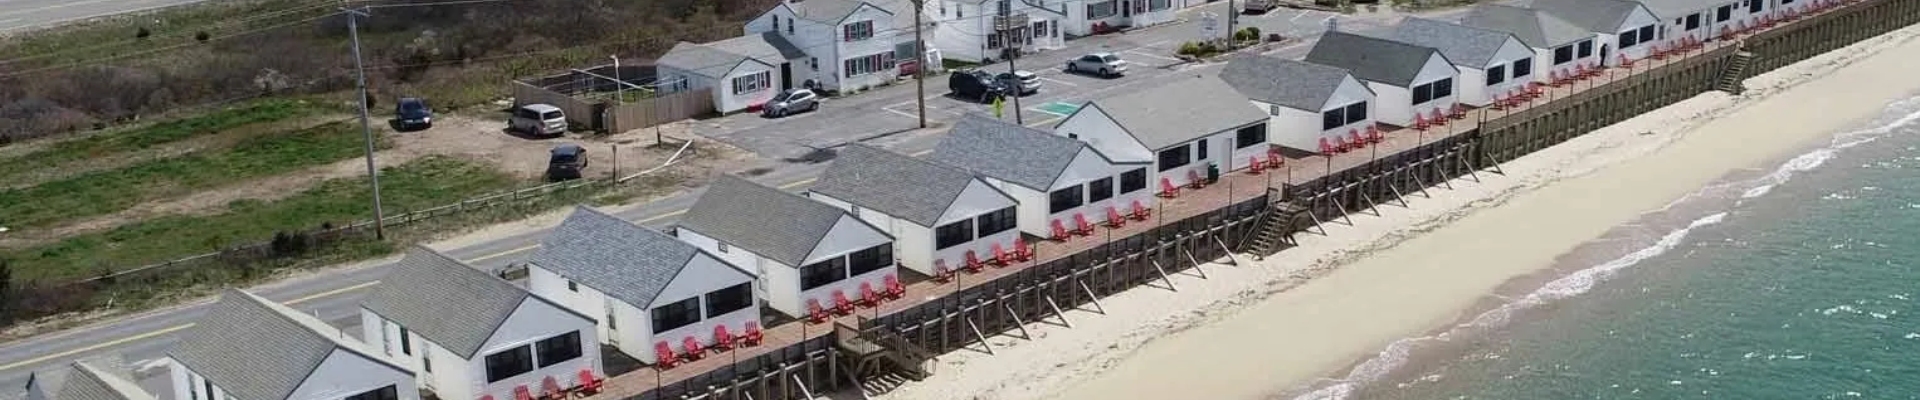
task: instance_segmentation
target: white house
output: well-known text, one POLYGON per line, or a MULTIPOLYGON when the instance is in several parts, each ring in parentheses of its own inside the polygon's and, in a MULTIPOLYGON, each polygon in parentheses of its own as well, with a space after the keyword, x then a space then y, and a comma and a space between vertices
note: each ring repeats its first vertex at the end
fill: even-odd
MULTIPOLYGON (((1671 46, 1675 40, 1686 38, 1701 42, 1711 41, 1719 38, 1724 29, 1732 28, 1735 22, 1744 22, 1747 14, 1753 3, 1748 0, 1640 0, 1654 15, 1662 20, 1661 32, 1658 36, 1663 40, 1662 46, 1671 46)), ((1806 0, 1778 0, 1782 7, 1792 8, 1808 1, 1806 0)))
POLYGON ((1128 27, 1141 27, 1177 21, 1177 11, 1187 2, 1180 0, 1079 0, 1058 2, 1065 10, 1066 16, 1063 29, 1065 33, 1077 36, 1089 35, 1102 32, 1095 30, 1101 26, 1116 29, 1128 27))
POLYGON ((1235 56, 1220 73, 1220 78, 1240 92, 1259 111, 1269 115, 1268 134, 1270 143, 1295 149, 1317 152, 1322 139, 1330 142, 1357 133, 1364 133, 1374 122, 1370 110, 1375 94, 1345 69, 1267 56, 1235 56))
POLYGON ((563 393, 604 375, 594 318, 569 310, 489 273, 417 244, 409 250, 361 303, 362 337, 385 355, 417 372, 418 383, 441 399, 513 399, 521 393, 538 396, 550 393, 563 393))
POLYGON ((193 326, 168 353, 174 400, 420 400, 415 375, 409 368, 314 317, 242 291, 229 289, 193 326))
POLYGON ((1054 127, 1055 134, 1085 141, 1101 153, 1118 162, 1154 162, 1150 182, 1163 181, 1175 186, 1193 184, 1193 178, 1207 179, 1211 175, 1248 167, 1252 157, 1265 155, 1269 150, 1267 132, 1268 115, 1246 106, 1246 99, 1225 82, 1213 77, 1176 75, 1153 87, 1092 101, 1066 117, 1054 127))
POLYGON ((1304 59, 1308 62, 1347 69, 1358 79, 1364 82, 1375 94, 1373 115, 1378 122, 1401 126, 1412 125, 1415 113, 1429 117, 1434 110, 1448 111, 1456 101, 1458 94, 1455 89, 1459 73, 1445 56, 1434 48, 1337 31, 1325 32, 1304 59))
MULTIPOLYGON (((803 1, 784 1, 748 21, 744 28, 746 34, 772 34, 781 36, 807 55, 806 59, 793 65, 796 86, 814 87, 836 92, 859 90, 891 82, 899 76, 896 61, 902 53, 913 53, 912 3, 907 0, 807 0, 803 1)), ((923 17, 923 23, 932 23, 923 17)))
POLYGON ((582 205, 544 239, 541 247, 529 260, 528 288, 537 295, 551 299, 574 312, 601 317, 598 336, 624 353, 644 362, 657 362, 656 347, 663 342, 677 355, 689 352, 685 342, 690 338, 702 349, 714 347, 722 329, 729 338, 739 338, 753 326, 757 328, 760 314, 753 284, 754 274, 660 231, 656 231, 582 205))
POLYGON ((1511 33, 1537 55, 1531 66, 1514 65, 1509 68, 1509 76, 1532 76, 1535 81, 1550 82, 1554 77, 1573 73, 1578 65, 1591 65, 1599 58, 1594 52, 1594 37, 1591 33, 1566 21, 1538 10, 1502 5, 1482 3, 1473 7, 1462 20, 1460 24, 1491 30, 1511 33))
POLYGON ((1459 102, 1474 106, 1485 106, 1491 103, 1496 95, 1507 94, 1523 88, 1531 78, 1531 69, 1536 53, 1509 32, 1486 29, 1418 17, 1408 17, 1396 26, 1392 36, 1395 40, 1436 49, 1459 71, 1456 89, 1459 102), (1514 75, 1514 65, 1524 65, 1529 75, 1514 75))
POLYGON ((1018 49, 1023 53, 1065 47, 1065 36, 1061 25, 1068 16, 1066 2, 1061 0, 928 0, 925 6, 939 21, 936 33, 929 35, 933 47, 939 49, 946 58, 975 62, 1002 59, 1007 49, 1018 49))
POLYGON ((53 370, 33 372, 28 376, 25 400, 156 400, 154 396, 137 385, 129 376, 129 368, 117 357, 109 356, 71 362, 65 367, 53 370))
POLYGON ((885 277, 896 274, 893 239, 882 230, 855 217, 847 211, 794 194, 729 175, 716 178, 686 214, 674 231, 677 237, 730 263, 757 272, 766 306, 795 317, 808 317, 813 305, 830 309, 839 304, 836 300, 861 300, 860 288, 865 284, 877 291, 885 288, 885 277))
POLYGON ((816 79, 819 75, 810 66, 810 57, 782 36, 770 34, 754 34, 705 44, 679 43, 657 61, 657 80, 660 90, 669 92, 693 89, 711 88, 715 110, 724 113, 743 110, 765 103, 781 90, 795 87, 796 83, 816 79))
POLYGON ((1530 7, 1551 14, 1593 33, 1597 42, 1599 60, 1609 66, 1616 65, 1622 56, 1636 60, 1647 57, 1652 46, 1658 39, 1656 28, 1660 21, 1649 9, 1640 3, 1629 0, 1531 0, 1530 7))
POLYGON ((1019 231, 1016 227, 1016 201, 1007 194, 966 170, 860 144, 853 144, 841 149, 836 158, 810 190, 810 198, 848 211, 857 217, 884 230, 894 237, 900 266, 933 276, 940 272, 936 265, 957 269, 966 264, 968 253, 983 262, 994 257, 996 248, 1005 254, 1013 254, 1019 231))
POLYGON ((1115 162, 1082 141, 977 114, 967 114, 957 121, 927 159, 972 171, 1017 202, 1017 226, 1021 232, 1041 237, 1051 237, 1051 225, 1057 221, 1063 226, 1075 226, 1075 215, 1082 215, 1090 221, 1100 221, 1109 208, 1122 213, 1131 212, 1136 203, 1144 210, 1154 207, 1156 198, 1149 179, 1150 161, 1115 162))

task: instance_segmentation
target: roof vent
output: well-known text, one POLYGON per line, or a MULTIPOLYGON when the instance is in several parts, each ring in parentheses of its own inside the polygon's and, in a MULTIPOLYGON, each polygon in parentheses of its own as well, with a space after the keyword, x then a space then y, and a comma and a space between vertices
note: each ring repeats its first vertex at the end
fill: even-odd
POLYGON ((1326 30, 1330 32, 1339 32, 1338 25, 1338 16, 1330 16, 1324 20, 1324 25, 1326 26, 1326 30))

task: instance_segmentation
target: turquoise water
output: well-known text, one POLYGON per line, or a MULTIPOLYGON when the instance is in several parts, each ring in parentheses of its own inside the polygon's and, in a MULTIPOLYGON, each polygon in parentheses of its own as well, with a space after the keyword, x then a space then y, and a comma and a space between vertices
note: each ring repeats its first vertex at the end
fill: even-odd
POLYGON ((1391 368, 1352 392, 1323 390, 1314 397, 1373 399, 1920 399, 1920 122, 1920 98, 1890 105, 1884 116, 1835 140, 1836 144, 1707 189, 1610 238, 1634 245, 1593 245, 1582 267, 1564 269, 1488 312, 1447 333, 1403 342, 1366 366, 1391 368))

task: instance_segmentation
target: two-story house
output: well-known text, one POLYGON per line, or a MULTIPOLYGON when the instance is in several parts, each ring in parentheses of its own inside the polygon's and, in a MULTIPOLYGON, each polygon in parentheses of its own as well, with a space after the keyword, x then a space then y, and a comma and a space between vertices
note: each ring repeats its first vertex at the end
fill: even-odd
POLYGON ((411 369, 317 318, 242 291, 229 289, 208 309, 167 353, 171 366, 171 384, 174 400, 420 400, 421 396, 411 369))
POLYGON ((442 399, 511 399, 523 395, 562 394, 605 376, 594 319, 569 310, 491 274, 418 244, 408 250, 361 303, 362 337, 385 354, 417 372, 418 383, 442 399))
POLYGON ((1535 53, 1511 33, 1410 16, 1396 26, 1392 36, 1394 40, 1436 49, 1459 70, 1457 88, 1460 103, 1476 106, 1487 106, 1497 96, 1515 93, 1525 87, 1525 83, 1531 81, 1531 68, 1534 63, 1535 53))
POLYGON ((1150 179, 1166 186, 1181 186, 1198 183, 1224 172, 1248 167, 1251 159, 1268 153, 1268 115, 1246 106, 1246 99, 1224 81, 1214 77, 1181 75, 1168 78, 1152 87, 1092 101, 1066 117, 1054 127, 1055 134, 1087 142, 1101 153, 1119 162, 1153 162, 1150 179))
POLYGON ((846 210, 857 217, 886 231, 895 238, 900 266, 931 276, 944 272, 938 266, 944 266, 951 271, 968 264, 968 260, 985 262, 997 253, 1013 254, 1019 233, 1016 227, 1016 202, 1005 193, 966 170, 861 144, 853 144, 841 149, 835 159, 810 190, 812 199, 846 210))
POLYGON ((1077 225, 1076 214, 1090 221, 1100 221, 1108 209, 1131 214, 1135 207, 1150 211, 1157 200, 1149 186, 1150 161, 1114 162, 1083 141, 978 114, 968 114, 957 120, 927 159, 971 171, 1017 202, 1017 226, 1021 232, 1040 237, 1051 237, 1054 224, 1064 227, 1077 225))
POLYGON ((131 379, 128 366, 118 356, 106 356, 74 361, 61 369, 33 372, 28 376, 25 400, 156 400, 155 396, 143 389, 131 379))
POLYGON ((1290 148, 1312 152, 1321 151, 1320 143, 1331 143, 1368 131, 1374 121, 1370 112, 1375 94, 1345 69, 1268 56, 1242 55, 1230 60, 1219 76, 1248 100, 1259 111, 1269 115, 1268 134, 1270 143, 1290 148))
POLYGON ((1550 82, 1556 77, 1569 75, 1577 71, 1577 66, 1594 64, 1598 57, 1594 50, 1594 38, 1591 33, 1564 20, 1539 10, 1494 4, 1481 4, 1473 7, 1462 20, 1460 24, 1491 30, 1511 33, 1537 55, 1531 67, 1513 66, 1508 71, 1511 76, 1532 76, 1535 82, 1550 82))
POLYGON ((673 231, 676 237, 730 263, 755 272, 768 307, 794 317, 810 317, 818 309, 829 309, 863 299, 863 287, 885 290, 888 276, 897 276, 893 238, 882 230, 854 216, 848 211, 732 175, 722 175, 714 179, 673 231))
POLYGON ((707 252, 663 233, 581 205, 544 239, 541 247, 528 261, 528 287, 535 293, 582 314, 601 316, 600 335, 606 343, 646 363, 672 358, 675 354, 659 354, 662 348, 679 355, 727 343, 759 327, 760 312, 753 283, 754 275, 707 252))
POLYGON ((1348 70, 1376 94, 1374 116, 1377 121, 1398 126, 1410 126, 1416 114, 1425 117, 1436 111, 1443 113, 1450 110, 1458 98, 1456 89, 1459 72, 1445 56, 1434 48, 1337 31, 1325 32, 1305 58, 1307 62, 1343 68, 1348 70))
POLYGON ((1062 25, 1067 16, 1068 4, 1075 3, 1058 0, 928 0, 926 5, 939 20, 937 31, 929 40, 947 58, 972 62, 983 62, 1004 59, 1008 51, 1017 49, 1021 54, 1064 47, 1065 41, 1062 25))
POLYGON ((1618 65, 1621 56, 1636 60, 1647 57, 1651 48, 1658 40, 1656 28, 1660 21, 1647 7, 1640 3, 1628 0, 1531 0, 1529 7, 1549 13, 1595 34, 1599 60, 1607 66, 1618 65))
MULTIPOLYGON (((817 88, 835 92, 855 91, 892 82, 899 74, 896 64, 904 53, 921 53, 914 50, 913 7, 909 0, 807 0, 803 1, 784 1, 747 22, 744 32, 749 35, 768 33, 781 36, 808 56, 804 63, 795 63, 793 70, 797 86, 817 88)), ((922 23, 933 23, 923 17, 922 23)))

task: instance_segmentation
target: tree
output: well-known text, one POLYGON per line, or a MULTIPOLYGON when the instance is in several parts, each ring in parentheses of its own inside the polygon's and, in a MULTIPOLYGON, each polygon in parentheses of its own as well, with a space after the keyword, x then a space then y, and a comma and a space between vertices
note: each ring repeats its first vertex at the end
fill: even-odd
POLYGON ((0 323, 10 323, 12 314, 12 300, 13 288, 11 282, 11 273, 10 262, 4 259, 0 259, 0 323))

